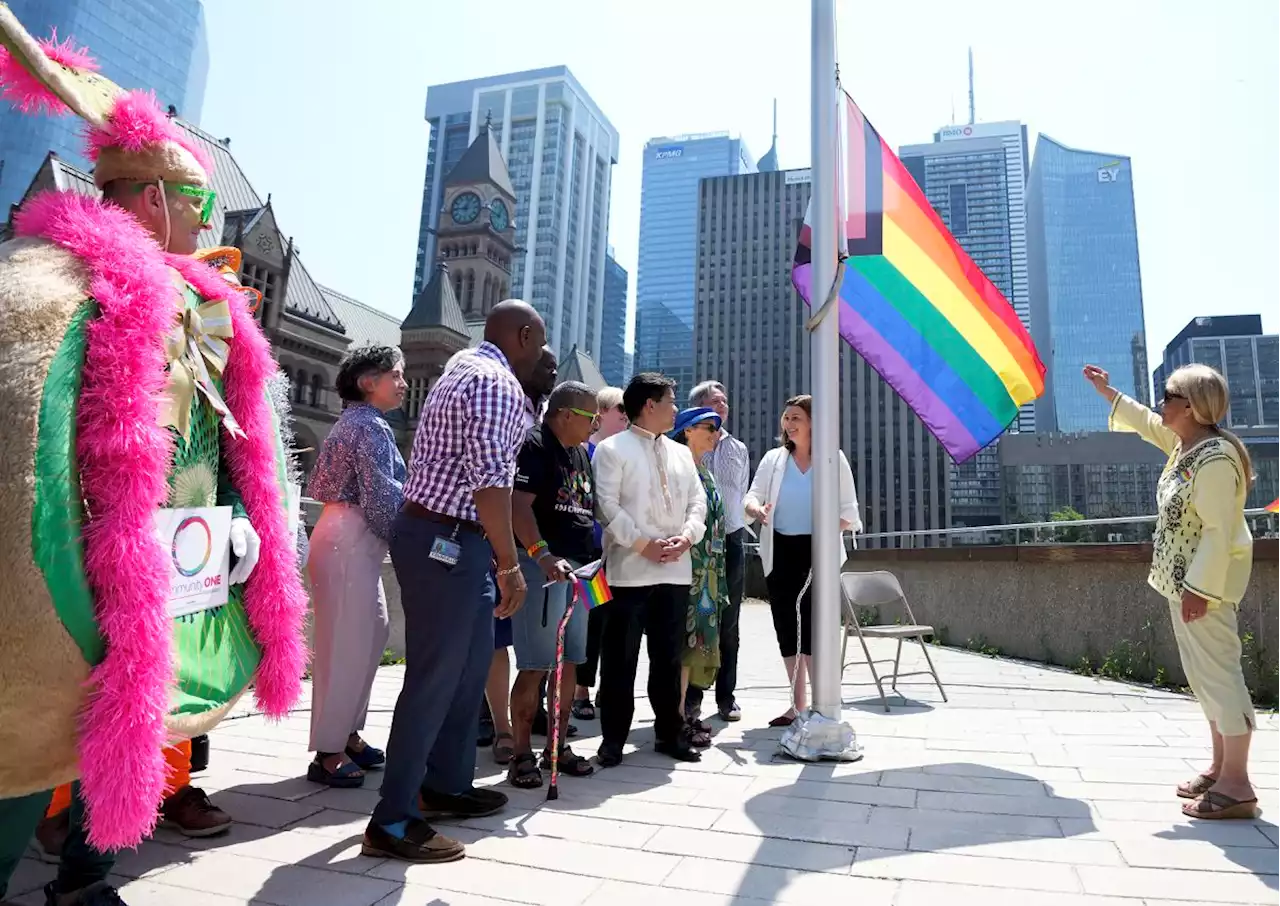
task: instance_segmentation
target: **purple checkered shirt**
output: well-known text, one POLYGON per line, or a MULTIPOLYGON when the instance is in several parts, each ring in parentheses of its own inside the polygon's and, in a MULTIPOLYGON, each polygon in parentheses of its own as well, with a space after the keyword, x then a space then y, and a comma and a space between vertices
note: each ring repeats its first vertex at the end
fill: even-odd
POLYGON ((525 394, 502 351, 485 341, 470 354, 462 356, 431 390, 419 419, 403 496, 434 512, 472 521, 479 520, 472 495, 476 489, 513 486, 518 452, 525 436, 525 394))

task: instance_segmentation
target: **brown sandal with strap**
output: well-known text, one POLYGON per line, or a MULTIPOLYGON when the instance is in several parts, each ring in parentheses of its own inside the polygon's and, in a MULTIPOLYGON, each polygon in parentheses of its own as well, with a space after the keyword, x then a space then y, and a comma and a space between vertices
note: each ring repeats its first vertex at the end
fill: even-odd
POLYGON ((1192 780, 1179 784, 1176 791, 1179 798, 1194 800, 1210 790, 1217 781, 1217 778, 1205 774, 1201 774, 1192 780))
POLYGON ((1192 802, 1188 803, 1182 807, 1183 813, 1190 818, 1219 820, 1238 819, 1251 819, 1257 817, 1258 811, 1256 798, 1245 800, 1238 800, 1221 793, 1209 790, 1192 802))

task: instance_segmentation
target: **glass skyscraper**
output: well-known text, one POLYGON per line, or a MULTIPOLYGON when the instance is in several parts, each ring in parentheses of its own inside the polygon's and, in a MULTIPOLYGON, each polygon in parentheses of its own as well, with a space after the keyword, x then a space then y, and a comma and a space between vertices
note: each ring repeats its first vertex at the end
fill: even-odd
POLYGON ((517 195, 514 223, 521 251, 513 260, 511 294, 532 303, 547 322, 550 344, 563 359, 575 344, 598 361, 603 343, 605 271, 612 164, 617 163, 618 133, 566 66, 549 68, 432 86, 428 89, 425 116, 431 127, 415 274, 415 294, 422 288, 436 260, 436 231, 440 221, 444 181, 486 121, 497 138, 517 195))
POLYGON ((1035 152, 1028 190, 1029 256, 1032 304, 1032 334, 1047 369, 1045 393, 1037 403, 1036 425, 1039 431, 1081 432, 1107 430, 1108 406, 1079 375, 1084 363, 1095 363, 1110 372, 1113 386, 1144 402, 1150 402, 1145 331, 1131 161, 1128 157, 1073 149, 1040 134, 1035 152))
POLYGON ((1207 364, 1226 376, 1230 391, 1230 409, 1225 425, 1233 429, 1280 425, 1280 348, 1276 334, 1264 335, 1259 314, 1195 317, 1165 348, 1162 362, 1154 371, 1153 379, 1155 395, 1160 396, 1170 374, 1179 367, 1192 363, 1207 364))
POLYGON ((613 250, 611 246, 606 256, 604 282, 604 292, 601 346, 598 365, 602 375, 611 386, 622 387, 626 381, 626 354, 625 349, 628 273, 613 257, 613 250))
MULTIPOLYGON (((7 0, 9 7, 28 32, 39 39, 47 38, 56 27, 59 40, 72 38, 98 61, 102 74, 124 88, 154 90, 162 107, 172 105, 186 121, 198 124, 203 103, 209 63, 204 14, 200 0, 7 0)), ((49 152, 88 172, 92 165, 82 156, 81 121, 72 114, 59 117, 23 114, 0 103, 0 221, 7 220, 11 206, 19 202, 49 152)))
POLYGON ((643 164, 640 233, 637 275, 637 314, 635 344, 635 371, 659 371, 676 380, 678 396, 682 397, 694 386, 694 357, 695 273, 698 249, 699 183, 704 178, 755 173, 755 164, 741 139, 730 138, 728 132, 656 138, 645 144, 643 164))

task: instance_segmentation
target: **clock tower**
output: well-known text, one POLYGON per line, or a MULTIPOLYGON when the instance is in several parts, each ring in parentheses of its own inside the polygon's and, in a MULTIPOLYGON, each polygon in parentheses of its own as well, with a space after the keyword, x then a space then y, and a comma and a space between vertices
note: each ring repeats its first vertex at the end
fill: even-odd
POLYGON ((511 295, 511 266, 516 251, 514 218, 516 196, 507 167, 487 122, 444 181, 443 210, 438 229, 438 263, 446 263, 454 295, 467 322, 483 321, 494 305, 511 295))

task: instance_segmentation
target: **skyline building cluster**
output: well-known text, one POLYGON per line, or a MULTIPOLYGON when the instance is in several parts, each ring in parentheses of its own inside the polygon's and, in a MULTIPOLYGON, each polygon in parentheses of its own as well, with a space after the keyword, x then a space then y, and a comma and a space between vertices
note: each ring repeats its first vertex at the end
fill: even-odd
MULTIPOLYGON (((430 129, 415 266, 412 330, 450 338, 438 351, 478 337, 477 327, 493 303, 507 295, 528 299, 547 320, 549 341, 562 361, 619 386, 635 371, 661 371, 676 380, 680 399, 700 380, 721 379, 734 397, 731 429, 747 443, 754 462, 775 442, 783 400, 809 388, 806 308, 790 284, 790 265, 811 187, 807 169, 779 170, 775 104, 773 144, 757 163, 742 139, 726 131, 652 137, 642 147, 639 238, 632 275, 618 262, 609 234, 612 175, 622 143, 609 118, 565 65, 428 86, 424 117, 430 129), (627 350, 628 292, 634 293, 635 345, 627 350)), ((1263 335, 1259 316, 1207 316, 1193 320, 1169 345, 1152 373, 1146 340, 1132 159, 1124 155, 1076 149, 1040 133, 1033 149, 1022 121, 975 122, 971 95, 969 122, 942 126, 927 143, 901 145, 898 155, 958 242, 1005 296, 1034 339, 1047 370, 1044 397, 1020 411, 1010 433, 1079 435, 1106 430, 1106 409, 1077 377, 1082 360, 1102 364, 1120 389, 1147 403, 1172 369, 1195 360, 1223 370, 1233 391, 1228 422, 1256 452, 1262 494, 1273 494, 1280 401, 1276 335, 1263 335)), ((1057 501, 1090 502, 1109 495, 1071 471, 1078 464, 1091 476, 1115 449, 1102 442, 1001 441, 957 467, 917 418, 854 351, 842 349, 842 442, 867 501, 869 531, 896 532, 988 524, 1057 501)), ((188 124, 199 121, 208 71, 208 48, 201 0, 152 0, 164 13, 139 19, 125 14, 125 0, 9 0, 14 13, 36 34, 56 29, 91 47, 107 76, 126 87, 149 87, 188 124)), ((0 218, 6 219, 50 155, 84 170, 75 121, 22 116, 0 109, 0 218)), ((1150 463, 1135 461, 1122 483, 1126 500, 1144 498, 1150 463)), ((420 405, 440 368, 434 351, 413 393, 420 405)))

